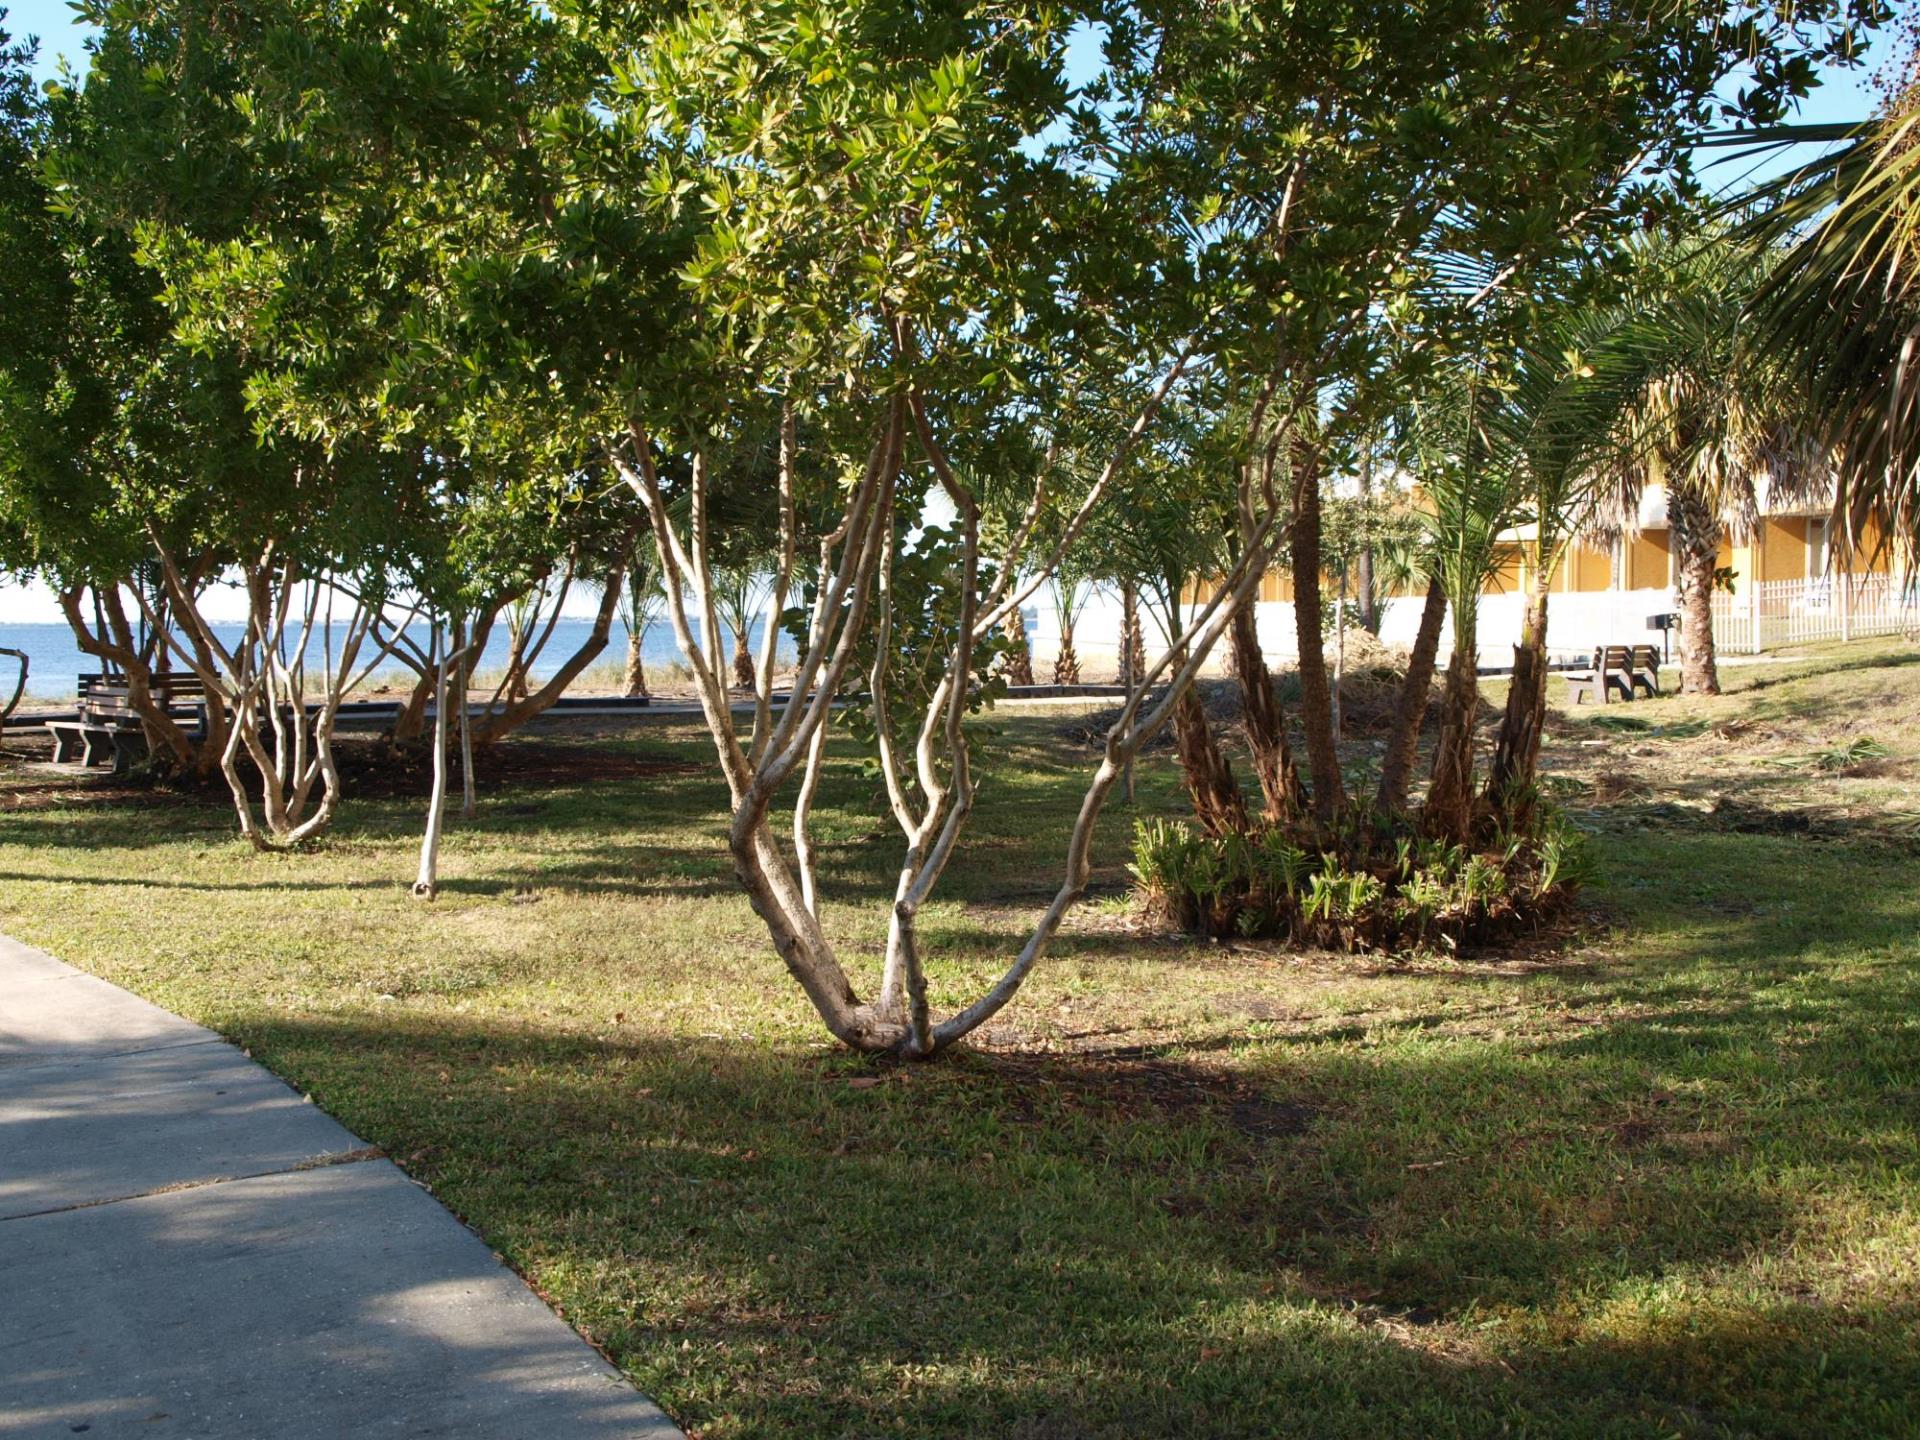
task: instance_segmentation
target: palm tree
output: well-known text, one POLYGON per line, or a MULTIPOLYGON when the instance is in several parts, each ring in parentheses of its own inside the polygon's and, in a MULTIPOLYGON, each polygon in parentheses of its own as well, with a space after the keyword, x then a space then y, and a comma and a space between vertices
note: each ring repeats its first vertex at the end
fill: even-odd
POLYGON ((634 545, 625 580, 625 590, 621 599, 621 617, 628 636, 627 651, 623 677, 623 694, 630 698, 644 698, 649 694, 644 667, 644 647, 647 635, 660 618, 665 600, 657 559, 650 543, 642 542, 634 545))
POLYGON ((1056 685, 1078 685, 1081 680, 1080 663, 1075 647, 1074 636, 1077 623, 1093 592, 1088 579, 1070 559, 1059 568, 1050 587, 1058 633, 1058 648, 1054 663, 1053 680, 1056 685))
POLYGON ((1769 197, 1777 201, 1752 227, 1762 237, 1793 242, 1754 297, 1754 317, 1761 345, 1777 356, 1790 381, 1805 397, 1814 428, 1836 458, 1834 508, 1850 535, 1858 535, 1866 517, 1876 514, 1905 546, 1910 569, 1920 528, 1920 276, 1920 85, 1910 85, 1878 118, 1849 133, 1837 127, 1783 127, 1773 138, 1792 140, 1851 138, 1836 152, 1781 179, 1769 197))
POLYGON ((1750 531, 1758 522, 1760 478, 1771 480, 1774 494, 1814 491, 1826 482, 1826 468, 1804 398, 1783 380, 1783 369, 1759 338, 1749 309, 1776 256, 1768 247, 1719 226, 1689 236, 1650 231, 1629 244, 1625 253, 1631 276, 1630 296, 1612 320, 1609 345, 1617 363, 1641 376, 1637 394, 1619 410, 1617 460, 1605 475, 1614 527, 1630 531, 1647 486, 1664 487, 1680 616, 1682 692, 1719 693, 1711 611, 1722 533, 1750 531))
POLYGON ((1424 519, 1430 533, 1430 572, 1445 595, 1453 623, 1453 643, 1448 665, 1441 718, 1422 823, 1428 833, 1455 843, 1467 840, 1473 817, 1474 737, 1478 700, 1477 618, 1482 587, 1496 566, 1502 536, 1515 520, 1522 493, 1517 454, 1499 442, 1503 432, 1488 419, 1500 404, 1504 378, 1486 357, 1470 356, 1443 370, 1412 407, 1406 431, 1425 496, 1424 519))

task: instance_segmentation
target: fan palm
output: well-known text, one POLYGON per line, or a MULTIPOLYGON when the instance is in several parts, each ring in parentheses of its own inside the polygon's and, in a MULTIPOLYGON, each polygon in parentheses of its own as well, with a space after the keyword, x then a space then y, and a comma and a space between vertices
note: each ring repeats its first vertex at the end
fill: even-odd
POLYGON ((1632 530, 1648 487, 1664 490, 1681 627, 1682 691, 1719 693, 1711 611, 1722 533, 1750 531, 1757 523, 1762 479, 1775 497, 1821 493, 1830 477, 1811 411, 1759 334, 1749 307, 1778 255, 1771 248, 1722 228, 1688 235, 1648 232, 1627 246, 1631 293, 1612 322, 1607 347, 1615 365, 1639 377, 1636 394, 1619 410, 1615 458, 1600 474, 1595 522, 1603 528, 1632 530))
MULTIPOLYGON (((1774 188, 1775 203, 1754 225, 1764 235, 1797 237, 1755 296, 1755 328, 1809 402, 1820 435, 1836 455, 1834 508, 1850 534, 1858 535, 1869 517, 1879 518, 1904 547, 1909 571, 1920 526, 1920 273, 1920 86, 1910 87, 1883 115, 1850 135, 1840 150, 1783 178, 1774 188)), ((1794 127, 1773 133, 1776 140, 1836 139, 1837 127, 1794 127)))

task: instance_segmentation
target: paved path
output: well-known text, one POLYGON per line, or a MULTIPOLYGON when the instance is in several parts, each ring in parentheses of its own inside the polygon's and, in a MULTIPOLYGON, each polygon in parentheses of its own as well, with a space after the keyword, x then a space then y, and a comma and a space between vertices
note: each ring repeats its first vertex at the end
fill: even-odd
POLYGON ((435 1436, 508 1440, 578 1437, 666 1440, 680 1433, 437 1202, 341 1126, 215 1035, 32 949, 0 936, 0 1436, 276 1437, 435 1436))

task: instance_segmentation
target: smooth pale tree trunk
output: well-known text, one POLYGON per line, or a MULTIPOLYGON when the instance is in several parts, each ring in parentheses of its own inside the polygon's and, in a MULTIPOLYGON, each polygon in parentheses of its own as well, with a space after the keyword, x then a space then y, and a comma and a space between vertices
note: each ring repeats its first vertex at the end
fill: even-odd
POLYGON ((1416 636, 1398 698, 1376 796, 1376 808, 1390 814, 1404 808, 1417 753, 1419 737, 1430 698, 1437 657, 1437 652, 1446 614, 1446 597, 1440 581, 1430 579, 1416 636))
POLYGON ((454 640, 454 652, 463 656, 457 670, 456 704, 458 713, 461 757, 462 791, 462 819, 472 820, 478 811, 473 764, 472 730, 469 711, 469 678, 472 672, 472 655, 467 644, 466 624, 464 618, 456 628, 454 640))
POLYGON ((1146 670, 1144 635, 1140 611, 1138 586, 1129 580, 1122 585, 1122 623, 1119 683, 1130 691, 1137 683, 1138 679, 1146 670))
POLYGON ((1422 822, 1428 834, 1451 842, 1464 843, 1471 833, 1473 810, 1474 739, 1478 705, 1477 656, 1472 618, 1463 619, 1456 610, 1454 648, 1448 667, 1439 734, 1435 745, 1430 785, 1422 822))
POLYGON ((1681 625, 1680 648, 1682 693, 1720 694, 1712 629, 1712 594, 1718 560, 1720 528, 1717 515, 1690 486, 1671 486, 1668 491, 1668 513, 1674 554, 1681 625))
POLYGON ((623 694, 628 698, 647 698, 649 693, 644 670, 643 655, 643 636, 636 632, 629 632, 623 682, 623 694))
POLYGON ((1026 635, 1024 618, 1017 606, 1005 619, 1003 629, 1008 645, 1005 655, 1005 675, 1009 686, 1031 686, 1035 684, 1030 647, 1026 635))
POLYGON ((1172 727, 1176 749, 1196 819, 1204 830, 1215 835, 1246 832, 1250 827, 1244 796, 1210 725, 1196 686, 1184 690, 1173 710, 1172 727))
POLYGON ((445 632, 436 627, 433 652, 434 704, 434 735, 431 788, 417 875, 412 891, 414 898, 431 901, 437 897, 437 867, 446 806, 448 757, 450 737, 445 632))
POLYGON ((1287 740, 1285 720, 1258 638, 1252 604, 1237 609, 1229 631, 1232 665, 1242 692, 1244 724, 1254 770, 1263 795, 1263 818, 1270 824, 1279 824, 1297 817, 1304 800, 1299 774, 1287 740))
MULTIPOLYGON (((1356 617, 1360 627, 1378 637, 1381 621, 1376 594, 1374 549, 1370 538, 1365 538, 1359 549, 1355 562, 1356 617)), ((1370 536, 1371 517, 1370 504, 1372 495, 1373 446, 1370 437, 1362 448, 1357 478, 1359 495, 1363 505, 1368 507, 1368 523, 1370 536)))
POLYGON ((1333 723, 1332 696, 1324 650, 1320 579, 1322 523, 1318 468, 1313 465, 1296 466, 1294 519, 1290 552, 1301 685, 1301 708, 1311 780, 1311 798, 1314 814, 1323 821, 1332 819, 1345 805, 1344 786, 1333 723))
POLYGON ((1532 816, 1532 783, 1536 775, 1547 705, 1547 626, 1550 577, 1537 566, 1527 594, 1521 640, 1514 648, 1514 672, 1484 794, 1490 804, 1505 811, 1516 824, 1523 824, 1532 816))

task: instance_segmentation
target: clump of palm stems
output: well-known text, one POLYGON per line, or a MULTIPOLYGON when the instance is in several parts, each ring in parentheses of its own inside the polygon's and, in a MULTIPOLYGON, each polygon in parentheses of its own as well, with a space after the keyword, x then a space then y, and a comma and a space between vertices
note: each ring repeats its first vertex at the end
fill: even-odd
POLYGON ((1156 819, 1137 822, 1131 871, 1142 906, 1149 915, 1186 931, 1212 936, 1273 937, 1340 950, 1398 953, 1436 946, 1457 950, 1540 924, 1560 912, 1592 875, 1583 837, 1536 796, 1524 830, 1492 828, 1467 845, 1406 830, 1380 832, 1360 814, 1316 848, 1303 843, 1299 831, 1283 826, 1258 826, 1223 834, 1208 834, 1185 822, 1156 819))

